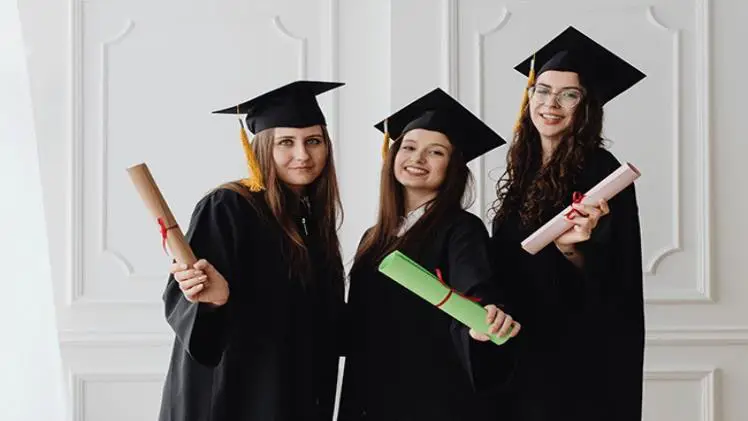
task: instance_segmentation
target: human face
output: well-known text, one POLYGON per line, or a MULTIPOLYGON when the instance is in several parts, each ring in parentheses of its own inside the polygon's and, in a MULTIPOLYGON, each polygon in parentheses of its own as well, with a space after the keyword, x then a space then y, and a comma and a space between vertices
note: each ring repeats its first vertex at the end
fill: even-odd
POLYGON ((305 187, 314 182, 321 174, 326 164, 328 153, 328 148, 324 138, 322 128, 318 125, 302 128, 278 128, 274 129, 273 150, 273 157, 278 177, 293 190, 300 192, 305 187))
POLYGON ((413 129, 406 133, 395 157, 394 168, 395 179, 408 190, 416 190, 422 193, 436 193, 444 181, 453 147, 447 137, 439 132, 422 129, 413 129))
POLYGON ((569 130, 572 124, 575 111, 583 96, 583 89, 580 84, 578 74, 573 72, 557 71, 548 70, 540 75, 530 93, 530 106, 531 120, 538 131, 543 138, 554 141, 559 141, 564 134, 569 130))

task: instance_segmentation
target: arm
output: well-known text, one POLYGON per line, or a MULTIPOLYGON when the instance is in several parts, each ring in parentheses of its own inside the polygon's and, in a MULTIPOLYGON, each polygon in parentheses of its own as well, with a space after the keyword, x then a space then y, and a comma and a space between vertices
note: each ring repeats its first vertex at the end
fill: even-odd
MULTIPOLYGON (((198 203, 193 213, 186 238, 196 255, 212 264, 215 269, 222 274, 229 284, 235 281, 236 253, 238 239, 236 235, 243 223, 241 209, 243 198, 234 193, 220 190, 208 195, 198 203)), ((230 310, 232 299, 231 294, 227 303, 219 307, 204 303, 191 303, 186 298, 172 274, 168 280, 163 296, 166 320, 175 332, 177 338, 193 359, 207 366, 215 366, 220 362, 225 345, 228 320, 227 314, 230 310)))
MULTIPOLYGON (((457 223, 447 241, 449 271, 446 281, 455 289, 467 295, 481 298, 481 305, 494 304, 503 309, 501 291, 489 259, 489 238, 485 227, 480 219, 471 215, 457 223)), ((491 342, 479 342, 470 337, 468 328, 457 321, 452 322, 452 334, 458 356, 466 369, 475 390, 485 390, 499 386, 505 382, 514 369, 514 362, 507 350, 511 345, 511 341, 501 346, 497 346, 491 342)))

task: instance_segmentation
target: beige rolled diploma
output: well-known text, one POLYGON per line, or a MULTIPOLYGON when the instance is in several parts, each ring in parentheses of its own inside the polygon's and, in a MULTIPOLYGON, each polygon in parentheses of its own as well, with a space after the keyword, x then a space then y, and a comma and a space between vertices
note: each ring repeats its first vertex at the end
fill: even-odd
POLYGON ((149 211, 160 226, 162 237, 164 237, 169 249, 177 262, 185 264, 192 267, 197 260, 191 248, 187 242, 160 190, 154 180, 145 162, 128 168, 127 171, 135 187, 149 211))
MULTIPOLYGON (((626 162, 604 179, 584 194, 581 203, 587 205, 595 205, 601 199, 608 201, 640 177, 640 171, 630 163, 626 162)), ((574 224, 566 219, 566 215, 574 209, 568 205, 565 209, 524 240, 521 244, 523 249, 533 255, 537 253, 571 228, 574 224)))

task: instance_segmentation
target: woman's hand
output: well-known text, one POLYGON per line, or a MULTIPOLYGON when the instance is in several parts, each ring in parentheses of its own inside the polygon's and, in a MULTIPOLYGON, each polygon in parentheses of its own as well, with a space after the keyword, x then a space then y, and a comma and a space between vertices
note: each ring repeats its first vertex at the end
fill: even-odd
POLYGON ((183 264, 173 264, 170 270, 187 300, 191 302, 202 302, 218 306, 222 306, 227 302, 229 295, 229 288, 228 283, 225 279, 210 263, 203 259, 194 264, 193 269, 189 269, 187 265, 183 264))
MULTIPOLYGON (((509 334, 509 337, 514 337, 519 333, 521 326, 519 323, 513 320, 512 316, 505 313, 492 303, 484 307, 488 312, 486 317, 486 321, 489 325, 488 333, 497 334, 500 338, 509 334)), ((484 342, 490 340, 489 335, 470 329, 469 333, 472 338, 478 341, 484 342)))
POLYGON ((601 199, 596 206, 586 205, 579 203, 572 204, 573 212, 565 218, 569 221, 573 223, 573 227, 553 241, 560 250, 565 253, 573 251, 575 244, 586 241, 591 237, 591 233, 596 227, 600 218, 610 213, 608 205, 606 201, 601 199))

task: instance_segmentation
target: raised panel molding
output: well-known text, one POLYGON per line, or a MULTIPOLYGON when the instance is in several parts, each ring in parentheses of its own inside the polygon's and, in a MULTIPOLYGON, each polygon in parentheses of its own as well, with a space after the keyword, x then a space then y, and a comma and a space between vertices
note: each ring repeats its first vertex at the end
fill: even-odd
POLYGON ((164 374, 148 372, 144 373, 78 373, 70 371, 69 376, 70 387, 72 398, 72 421, 86 421, 85 410, 86 406, 86 387, 92 383, 159 383, 163 382, 164 374))
POLYGON ((716 396, 716 385, 717 369, 713 368, 707 368, 685 367, 687 368, 668 369, 664 369, 657 368, 644 371, 644 381, 698 381, 700 386, 700 421, 715 421, 716 405, 715 406, 716 396))
MULTIPOLYGON (((646 333, 646 346, 712 346, 716 347, 729 346, 748 346, 748 326, 741 327, 715 326, 716 327, 672 328, 649 328, 646 333)), ((113 332, 73 331, 60 331, 59 340, 64 347, 84 347, 88 346, 105 347, 115 347, 170 346, 173 342, 174 335, 169 333, 113 332)))
MULTIPOLYGON (((686 304, 715 303, 711 278, 711 257, 710 252, 711 230, 710 150, 711 146, 710 129, 710 71, 709 67, 710 49, 710 18, 711 0, 695 0, 696 20, 695 31, 696 107, 697 136, 695 140, 698 153, 696 165, 697 178, 696 195, 697 218, 696 265, 695 288, 662 288, 650 289, 645 299, 648 304, 686 304)), ((670 244, 657 251, 653 256, 644 256, 645 263, 642 269, 645 275, 655 275, 659 264, 668 257, 683 250, 681 235, 684 223, 682 217, 681 177, 682 121, 681 74, 681 55, 681 30, 667 27, 657 18, 654 5, 643 6, 643 17, 655 28, 671 38, 672 90, 673 109, 671 115, 673 135, 671 139, 673 170, 672 202, 674 215, 672 222, 670 244)), ((444 85, 450 88, 454 94, 456 85, 457 53, 459 40, 456 15, 459 9, 459 0, 442 0, 444 33, 442 40, 444 63, 442 72, 444 85)), ((476 31, 475 40, 476 81, 477 99, 476 110, 478 117, 483 118, 484 44, 489 37, 500 32, 513 14, 505 5, 497 23, 484 32, 476 31)), ((488 225, 490 221, 486 218, 485 165, 481 156, 478 160, 479 171, 476 175, 476 190, 480 216, 488 225)), ((580 11, 589 12, 608 11, 612 9, 641 10, 642 6, 621 5, 601 7, 592 2, 580 1, 580 11)), ((534 7, 523 3, 522 8, 534 7)), ((542 4, 544 8, 553 6, 542 4)))
POLYGON ((671 37, 671 57, 672 79, 671 84, 673 109, 671 117, 673 134, 671 139, 672 147, 672 154, 671 158, 673 167, 672 205, 674 212, 671 229, 671 244, 664 247, 648 260, 645 266, 644 275, 654 275, 659 263, 668 256, 682 250, 681 241, 681 202, 680 198, 681 186, 680 156, 681 146, 680 128, 681 124, 681 106, 680 87, 681 83, 680 34, 680 30, 669 28, 656 19, 654 12, 654 6, 650 6, 645 9, 645 16, 647 21, 658 30, 665 33, 671 37))
MULTIPOLYGON (((83 228, 84 224, 84 136, 83 131, 85 114, 83 102, 85 70, 83 66, 85 6, 90 0, 69 0, 68 31, 69 105, 67 197, 66 205, 67 219, 66 233, 65 304, 70 307, 76 305, 160 305, 159 298, 128 300, 89 297, 86 293, 84 238, 83 228)), ((100 188, 97 209, 93 211, 99 215, 99 253, 112 257, 128 278, 148 278, 148 275, 136 274, 133 266, 123 254, 113 249, 108 243, 106 226, 108 222, 107 207, 108 142, 109 68, 110 48, 126 39, 136 24, 130 19, 126 19, 122 30, 110 39, 100 43, 100 76, 99 80, 101 108, 99 135, 101 150, 98 166, 100 188)), ((327 46, 323 48, 328 56, 327 74, 331 80, 337 80, 338 58, 338 0, 326 0, 325 14, 328 22, 322 40, 327 46)), ((298 64, 298 77, 306 80, 308 73, 308 38, 295 35, 286 28, 279 16, 273 16, 272 21, 279 35, 297 42, 298 64)), ((329 99, 331 107, 330 132, 337 132, 338 117, 338 92, 332 92, 329 99)), ((335 159, 340 160, 339 142, 335 146, 335 159)))
MULTIPOLYGON (((100 136, 101 144, 99 160, 99 213, 99 248, 102 255, 107 254, 113 257, 128 278, 135 275, 132 264, 127 260, 125 256, 109 247, 107 234, 108 218, 108 191, 107 193, 109 166, 108 160, 109 132, 109 63, 111 47, 123 41, 131 32, 135 25, 129 18, 120 32, 111 39, 100 43, 100 100, 100 136)), ((76 286, 76 293, 78 297, 83 296, 85 286, 83 282, 79 282, 76 286)))
MULTIPOLYGON (((512 15, 505 6, 502 10, 502 14, 498 17, 497 22, 485 31, 477 30, 474 35, 476 64, 475 62, 476 76, 476 116, 482 120, 485 120, 484 111, 484 45, 486 40, 493 35, 499 33, 508 22, 512 15)), ((477 192, 476 198, 479 204, 480 217, 488 224, 487 212, 485 180, 486 176, 485 163, 485 156, 480 156, 477 161, 478 167, 478 173, 476 178, 477 192)))
POLYGON ((298 53, 298 74, 300 79, 306 79, 307 72, 308 50, 308 41, 306 37, 296 36, 286 29, 281 20, 280 16, 273 16, 273 24, 277 31, 283 36, 297 43, 298 53))

